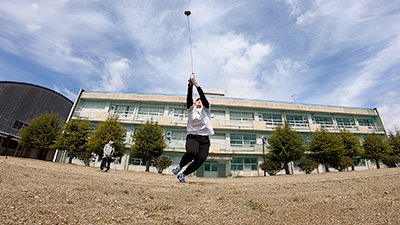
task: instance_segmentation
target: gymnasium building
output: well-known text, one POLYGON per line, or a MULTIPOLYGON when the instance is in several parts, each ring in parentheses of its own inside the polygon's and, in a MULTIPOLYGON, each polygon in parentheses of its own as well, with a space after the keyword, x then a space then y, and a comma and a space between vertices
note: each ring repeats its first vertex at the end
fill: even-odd
POLYGON ((67 118, 73 104, 69 99, 59 93, 44 87, 27 83, 7 81, 0 81, 0 154, 20 157, 33 158, 37 158, 49 161, 53 159, 55 151, 51 150, 45 155, 39 157, 37 149, 27 149, 20 146, 18 141, 20 138, 20 129, 29 125, 30 120, 34 119, 34 118, 50 112, 57 113, 62 121, 67 118))
MULTIPOLYGON (((385 130, 378 112, 376 108, 360 108, 318 105, 246 99, 229 98, 226 91, 210 90, 204 90, 212 109, 212 123, 216 134, 210 137, 211 141, 210 154, 204 165, 196 172, 195 176, 202 177, 264 176, 264 172, 257 167, 263 160, 263 153, 267 152, 267 144, 263 140, 267 140, 277 126, 283 125, 286 120, 288 124, 308 141, 314 132, 322 127, 333 133, 338 133, 342 129, 349 130, 360 138, 372 132, 385 136, 385 130)), ((186 95, 89 92, 81 90, 73 106, 68 119, 88 119, 95 126, 104 121, 111 115, 117 114, 126 134, 125 142, 126 154, 112 163, 112 169, 145 171, 145 162, 129 156, 130 147, 133 143, 132 136, 139 127, 148 120, 157 121, 159 126, 165 131, 165 140, 168 146, 164 151, 163 156, 171 159, 172 165, 163 173, 172 174, 171 169, 177 166, 185 150, 187 114, 186 105, 186 95)), ((356 170, 370 169, 376 166, 373 162, 361 158, 357 160, 356 170)), ((56 161, 67 162, 68 154, 60 150, 53 160, 56 161)), ((297 166, 296 162, 291 162, 290 169, 293 174, 302 173, 297 166)), ((93 166, 99 166, 99 158, 93 162, 93 166)), ((324 172, 324 168, 320 166, 315 172, 324 172)), ((76 158, 73 163, 79 163, 76 158)), ((151 167, 152 172, 157 170, 151 167)))

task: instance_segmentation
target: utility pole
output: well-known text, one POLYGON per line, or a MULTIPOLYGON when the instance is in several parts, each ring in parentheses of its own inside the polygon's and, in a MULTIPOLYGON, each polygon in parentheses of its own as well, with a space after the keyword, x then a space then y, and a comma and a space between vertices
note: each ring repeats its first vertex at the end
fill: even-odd
MULTIPOLYGON (((262 144, 263 156, 264 164, 266 159, 265 158, 265 153, 264 140, 264 136, 262 136, 262 144)), ((264 176, 266 176, 266 172, 264 169, 264 176)))

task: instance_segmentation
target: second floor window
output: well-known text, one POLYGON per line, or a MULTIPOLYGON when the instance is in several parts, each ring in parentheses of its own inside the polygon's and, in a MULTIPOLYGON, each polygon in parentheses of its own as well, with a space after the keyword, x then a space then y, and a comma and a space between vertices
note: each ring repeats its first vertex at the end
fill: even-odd
POLYGON ((243 121, 253 121, 254 119, 254 115, 253 113, 241 112, 230 112, 230 120, 243 121))
POLYGON ((135 108, 134 106, 116 105, 112 105, 110 108, 110 112, 114 114, 118 114, 120 117, 121 118, 125 117, 129 117, 133 115, 134 113, 135 108))
POLYGON ((182 142, 186 140, 186 131, 166 131, 165 137, 168 142, 182 142))
POLYGON ((254 134, 231 134, 230 137, 230 143, 232 147, 254 147, 254 146, 256 142, 256 135, 254 134))
POLYGON ((306 116, 298 115, 288 115, 286 116, 289 126, 294 127, 308 127, 308 121, 306 116))
POLYGON ((336 118, 337 123, 339 127, 339 128, 344 129, 355 129, 355 124, 353 119, 349 118, 336 118))
POLYGON ((162 116, 164 113, 164 108, 162 107, 153 107, 143 106, 139 108, 139 110, 138 114, 141 115, 149 115, 162 116))
POLYGON ((187 119, 188 115, 187 113, 187 109, 175 108, 170 108, 169 111, 169 115, 173 117, 175 121, 176 120, 183 120, 187 119))
POLYGON ((326 117, 317 116, 313 117, 312 118, 313 124, 319 124, 326 128, 332 128, 334 127, 332 119, 330 117, 326 117))
POLYGON ((283 122, 281 114, 259 114, 259 120, 261 121, 265 121, 267 126, 276 126, 283 125, 283 122))
POLYGON ((373 129, 375 126, 374 122, 370 119, 358 119, 359 125, 362 126, 366 126, 370 129, 373 129))

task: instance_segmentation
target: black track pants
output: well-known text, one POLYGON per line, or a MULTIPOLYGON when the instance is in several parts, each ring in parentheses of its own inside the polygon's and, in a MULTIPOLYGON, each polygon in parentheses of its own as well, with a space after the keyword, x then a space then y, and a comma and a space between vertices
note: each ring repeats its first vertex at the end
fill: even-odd
POLYGON ((183 173, 184 175, 188 175, 192 173, 198 169, 206 160, 209 152, 210 142, 210 140, 208 136, 204 136, 188 134, 186 138, 186 152, 182 157, 179 165, 181 169, 182 168, 192 161, 193 159, 193 161, 186 169, 183 173))

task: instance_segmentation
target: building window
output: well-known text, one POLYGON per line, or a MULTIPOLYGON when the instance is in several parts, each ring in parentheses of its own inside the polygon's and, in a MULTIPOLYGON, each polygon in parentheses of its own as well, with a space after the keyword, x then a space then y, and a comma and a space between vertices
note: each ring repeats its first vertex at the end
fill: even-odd
POLYGON ((204 171, 211 172, 218 172, 218 162, 216 161, 206 161, 204 164, 204 171))
POLYGON ((186 132, 182 131, 166 131, 166 140, 169 142, 182 142, 186 140, 186 132))
POLYGON ((254 147, 254 146, 256 142, 256 135, 254 134, 231 134, 230 137, 230 143, 232 147, 254 147))
POLYGON ((226 137, 225 133, 215 133, 214 135, 210 136, 210 140, 212 144, 218 144, 220 146, 220 150, 226 150, 226 137))
POLYGON ((157 107, 141 106, 139 109, 138 116, 138 120, 148 120, 152 119, 157 120, 157 117, 160 116, 164 115, 164 107, 157 107))
POLYGON ((355 166, 366 166, 366 162, 365 159, 359 158, 361 157, 356 157, 355 160, 355 166))
POLYGON ((353 119, 349 118, 336 118, 337 123, 339 128, 344 129, 355 129, 356 127, 353 119))
POLYGON ((301 128, 308 127, 308 121, 306 116, 296 115, 287 115, 286 118, 288 123, 290 127, 297 128, 301 128))
POLYGON ((312 117, 313 124, 317 124, 321 125, 325 128, 330 129, 334 128, 334 124, 333 123, 332 118, 328 117, 327 117, 316 116, 312 117))
POLYGON ((211 115, 212 119, 214 119, 224 121, 226 120, 225 115, 225 111, 219 110, 212 110, 211 115))
POLYGON ((18 120, 15 120, 12 126, 13 129, 19 130, 23 128, 23 127, 27 127, 29 125, 25 123, 18 120))
POLYGON ((210 139, 213 140, 218 140, 222 142, 222 141, 225 142, 226 137, 225 133, 215 133, 214 135, 210 136, 210 139))
MULTIPOLYGON (((144 159, 130 157, 129 160, 129 164, 132 165, 142 166, 146 166, 146 162, 147 164, 146 160, 142 160, 144 159)), ((153 163, 151 162, 150 166, 153 166, 153 163)))
POLYGON ((159 116, 164 114, 164 108, 162 107, 149 107, 144 106, 140 107, 139 111, 139 115, 155 115, 159 116))
POLYGON ((134 106, 116 105, 112 105, 110 108, 110 113, 113 114, 118 114, 119 118, 123 119, 124 118, 129 118, 133 117, 134 112, 135 108, 134 106))
POLYGON ((283 122, 281 114, 259 114, 259 119, 260 121, 264 121, 266 122, 266 126, 271 127, 280 126, 278 125, 283 125, 283 122))
POLYGON ((252 121, 254 120, 254 116, 253 113, 241 112, 230 112, 230 120, 245 121, 252 121))
POLYGON ((375 125, 373 121, 370 119, 358 119, 358 122, 360 126, 366 126, 370 129, 374 129, 375 125))
POLYGON ((258 165, 257 158, 233 158, 231 162, 231 170, 234 171, 245 171, 243 170, 250 171, 257 171, 258 169, 258 165))
POLYGON ((169 111, 169 116, 172 116, 174 122, 186 122, 187 120, 188 115, 187 113, 187 109, 175 108, 170 108, 169 111))

